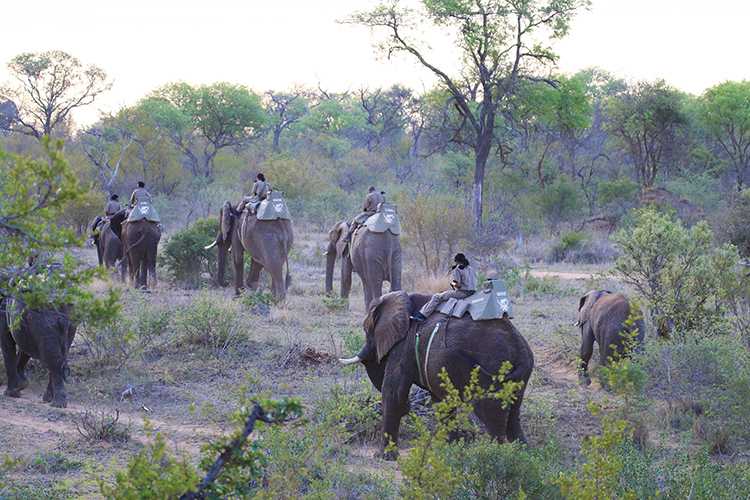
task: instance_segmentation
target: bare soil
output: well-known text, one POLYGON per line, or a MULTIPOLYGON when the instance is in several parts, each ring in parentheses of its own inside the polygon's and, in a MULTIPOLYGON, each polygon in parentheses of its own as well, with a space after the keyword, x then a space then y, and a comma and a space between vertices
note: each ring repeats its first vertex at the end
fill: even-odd
MULTIPOLYGON (((226 417, 236 406, 239 393, 268 391, 273 397, 300 396, 310 412, 332 386, 352 387, 367 377, 362 369, 346 372, 334 359, 355 354, 346 350, 344 338, 349 332, 360 335, 364 310, 361 285, 356 277, 348 311, 331 313, 323 304, 325 234, 296 237, 292 274, 294 281, 285 304, 273 307, 270 314, 244 316, 242 327, 252 339, 230 353, 216 354, 171 347, 154 348, 143 358, 130 360, 121 368, 97 366, 79 337, 71 354, 67 409, 55 409, 41 401, 48 375, 38 364, 30 373, 30 386, 19 399, 0 397, 0 454, 18 461, 6 477, 17 484, 62 484, 78 498, 100 498, 96 481, 111 479, 115 471, 123 468, 133 453, 150 441, 146 424, 167 436, 172 448, 197 461, 201 445, 232 428, 226 417), (119 413, 119 422, 129 427, 131 439, 123 443, 92 440, 81 433, 75 422, 85 412, 119 413), (129 386, 133 397, 121 397, 129 386)), ((568 291, 563 298, 517 296, 514 302, 516 327, 530 340, 537 362, 524 405, 524 424, 531 446, 544 444, 542 438, 556 428, 570 448, 577 448, 582 437, 594 432, 598 425, 586 410, 588 401, 604 397, 598 388, 580 388, 573 364, 578 348, 578 333, 574 327, 577 301, 591 272, 533 270, 536 276, 557 276, 560 288, 568 291)), ((125 308, 180 308, 201 296, 197 291, 171 288, 163 277, 155 293, 138 293, 123 289, 125 308)), ((341 445, 349 450, 353 468, 373 471, 394 471, 397 465, 372 459, 377 444, 371 442, 341 445)), ((97 260, 93 248, 86 248, 76 257, 94 266, 97 260)), ((222 297, 232 304, 231 290, 212 290, 204 292, 222 297)), ((109 284, 99 283, 93 287, 103 292, 109 284)))

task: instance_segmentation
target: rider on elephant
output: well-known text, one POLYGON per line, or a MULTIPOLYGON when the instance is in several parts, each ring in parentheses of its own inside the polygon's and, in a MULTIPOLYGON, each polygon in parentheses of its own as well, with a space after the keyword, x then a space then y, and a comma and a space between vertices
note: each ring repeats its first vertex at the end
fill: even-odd
POLYGON ((385 203, 386 200, 384 192, 378 192, 374 186, 370 186, 369 191, 364 200, 363 205, 363 211, 360 215, 353 219, 348 233, 342 241, 345 242, 350 242, 353 234, 359 226, 365 222, 371 215, 375 214, 381 203, 385 203))
POLYGON ((237 209, 238 213, 241 213, 247 206, 250 214, 255 214, 258 204, 269 196, 271 191, 271 187, 265 179, 264 174, 258 172, 252 191, 252 195, 248 197, 244 197, 237 209))
POLYGON ((116 194, 112 194, 109 201, 105 206, 104 211, 107 217, 110 218, 122 209, 122 207, 118 201, 119 196, 116 194))
POLYGON ((150 203, 151 201, 150 193, 145 189, 145 183, 142 181, 138 181, 136 188, 131 195, 130 200, 131 207, 135 206, 139 197, 148 197, 150 203))
POLYGON ((463 299, 475 293, 477 286, 477 280, 476 273, 463 253, 459 253, 454 256, 453 277, 451 284, 452 290, 436 293, 432 297, 419 311, 409 318, 422 324, 431 313, 438 307, 440 303, 449 300, 450 298, 463 299))

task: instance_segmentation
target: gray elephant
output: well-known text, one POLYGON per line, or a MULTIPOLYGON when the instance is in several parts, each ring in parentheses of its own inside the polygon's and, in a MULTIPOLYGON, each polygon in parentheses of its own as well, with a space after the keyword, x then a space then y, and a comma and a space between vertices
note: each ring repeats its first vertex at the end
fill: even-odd
POLYGON ((291 221, 285 218, 269 220, 259 220, 256 214, 252 214, 246 209, 240 213, 226 200, 219 214, 219 232, 214 242, 205 248, 209 249, 218 246, 218 283, 225 288, 229 283, 224 279, 228 253, 231 248, 233 269, 233 279, 235 294, 239 295, 243 285, 244 252, 248 253, 251 259, 251 264, 246 285, 254 291, 260 284, 260 272, 264 268, 270 273, 272 281, 272 292, 281 300, 285 299, 287 288, 291 281, 288 258, 293 242, 293 233, 291 221), (284 265, 287 270, 284 278, 284 265))
POLYGON ((96 247, 99 265, 108 268, 115 268, 117 263, 123 259, 124 249, 121 239, 122 224, 125 216, 125 211, 123 210, 106 220, 100 225, 102 218, 98 217, 94 222, 93 227, 93 240, 96 247))
POLYGON ((64 383, 68 373, 67 356, 78 326, 71 320, 69 306, 39 310, 24 309, 22 304, 6 298, 0 302, 0 338, 7 379, 6 396, 19 398, 22 392, 29 384, 24 372, 25 366, 30 357, 39 359, 50 372, 50 378, 43 400, 55 407, 67 407, 67 395, 64 383))
POLYGON ((124 257, 122 263, 123 280, 128 275, 130 282, 139 288, 147 288, 149 277, 152 283, 152 288, 157 287, 157 281, 155 269, 156 265, 157 248, 161 237, 161 223, 142 219, 134 222, 127 221, 122 224, 122 241, 124 248, 124 257))
POLYGON ((484 399, 473 404, 475 415, 485 424, 490 435, 500 440, 526 440, 520 421, 520 412, 525 388, 533 369, 534 359, 530 346, 506 316, 501 319, 474 321, 469 314, 448 320, 432 335, 436 325, 444 316, 436 314, 429 317, 417 336, 417 322, 409 320, 410 315, 428 301, 431 296, 418 294, 410 295, 404 292, 392 292, 373 300, 363 323, 366 339, 365 347, 353 358, 340 360, 345 364, 363 363, 372 383, 382 393, 383 431, 382 447, 375 456, 395 461, 398 452, 384 452, 391 440, 397 445, 400 420, 409 410, 408 398, 411 386, 415 384, 429 391, 434 401, 440 401, 445 395, 438 373, 445 368, 453 385, 460 390, 468 385, 474 367, 480 366, 479 384, 486 389, 490 386, 493 375, 497 375, 506 360, 512 364, 511 371, 503 380, 522 382, 524 387, 517 391, 515 401, 505 409, 500 400, 484 399))
POLYGON ((326 279, 325 290, 327 295, 333 291, 333 274, 336 260, 341 259, 341 282, 340 295, 345 298, 349 296, 352 279, 352 271, 356 272, 362 281, 363 285, 365 307, 368 307, 372 300, 382 295, 383 281, 389 281, 391 292, 401 290, 402 260, 402 249, 399 235, 393 234, 389 231, 378 233, 371 232, 367 227, 363 226, 353 235, 349 244, 342 241, 348 232, 350 221, 338 221, 329 232, 329 244, 326 253, 326 279))
POLYGON ((591 380, 588 370, 588 364, 593 352, 593 345, 595 341, 599 344, 600 365, 604 366, 616 353, 620 356, 627 355, 625 335, 632 335, 637 328, 634 339, 637 344, 642 344, 645 336, 645 325, 642 312, 638 309, 633 310, 629 299, 624 294, 617 294, 604 290, 589 290, 579 300, 579 316, 575 326, 579 326, 581 333, 581 339, 580 357, 581 363, 579 376, 581 384, 589 385, 591 380), (635 322, 630 326, 626 325, 626 320, 632 315, 635 322))

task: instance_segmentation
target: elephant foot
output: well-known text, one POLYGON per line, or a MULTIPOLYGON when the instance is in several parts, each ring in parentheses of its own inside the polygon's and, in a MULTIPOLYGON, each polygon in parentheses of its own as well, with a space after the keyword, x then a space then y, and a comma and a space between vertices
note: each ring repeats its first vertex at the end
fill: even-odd
POLYGON ((20 390, 23 390, 29 387, 29 382, 27 378, 25 376, 19 375, 19 384, 20 390))
POLYGON ((44 394, 42 400, 45 403, 53 401, 53 397, 54 397, 53 393, 51 390, 47 390, 44 394))
POLYGON ((588 387, 591 383, 591 378, 587 373, 586 375, 580 376, 579 379, 579 384, 584 387, 588 387))
POLYGON ((53 407, 58 408, 65 408, 67 407, 67 403, 66 398, 62 397, 64 398, 57 398, 51 401, 50 405, 53 407))
POLYGON ((16 398, 20 398, 21 397, 21 393, 20 389, 7 389, 4 393, 5 396, 16 398))
POLYGON ((382 450, 380 450, 374 453, 374 458, 383 460, 388 461, 396 461, 399 455, 398 451, 394 450, 386 452, 382 450))

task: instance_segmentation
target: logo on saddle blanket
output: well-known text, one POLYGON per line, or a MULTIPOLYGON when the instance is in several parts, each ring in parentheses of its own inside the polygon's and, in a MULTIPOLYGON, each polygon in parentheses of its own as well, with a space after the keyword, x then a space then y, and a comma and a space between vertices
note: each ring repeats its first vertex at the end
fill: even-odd
POLYGON ((450 299, 440 307, 439 312, 443 314, 449 314, 455 317, 461 317, 467 310, 471 315, 473 320, 478 321, 482 320, 501 319, 506 313, 510 320, 514 317, 511 301, 503 279, 493 279, 484 283, 483 289, 464 299, 450 299))
POLYGON ((370 232, 377 233, 384 233, 385 231, 389 231, 395 235, 400 235, 401 229, 396 204, 384 203, 379 206, 379 211, 374 214, 367 219, 364 224, 370 232))

